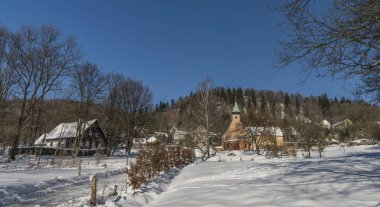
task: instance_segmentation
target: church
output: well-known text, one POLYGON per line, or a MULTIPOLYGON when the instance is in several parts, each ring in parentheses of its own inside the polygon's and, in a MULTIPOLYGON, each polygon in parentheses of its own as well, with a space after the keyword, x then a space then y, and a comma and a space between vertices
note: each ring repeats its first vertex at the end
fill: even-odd
POLYGON ((235 99, 235 102, 231 115, 232 120, 230 125, 229 126, 229 127, 223 136, 223 149, 226 150, 251 150, 252 148, 251 143, 248 141, 243 139, 246 137, 246 132, 242 123, 241 122, 240 117, 241 113, 237 103, 235 99))
MULTIPOLYGON (((270 134, 275 138, 278 147, 282 147, 284 142, 282 130, 278 127, 270 127, 266 128, 262 127, 255 127, 255 129, 251 129, 254 127, 244 127, 242 123, 240 118, 241 112, 235 99, 235 103, 231 115, 232 120, 228 128, 222 138, 223 140, 223 150, 254 150, 255 146, 251 142, 247 140, 247 130, 254 130, 257 137, 259 137, 264 131, 270 134)), ((270 143, 266 137, 263 137, 264 141, 263 143, 270 143)))

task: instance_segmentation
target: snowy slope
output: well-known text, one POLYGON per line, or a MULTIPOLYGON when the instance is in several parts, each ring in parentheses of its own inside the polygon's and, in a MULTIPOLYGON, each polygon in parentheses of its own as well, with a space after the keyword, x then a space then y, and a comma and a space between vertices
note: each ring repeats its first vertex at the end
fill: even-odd
POLYGON ((312 159, 275 159, 248 161, 204 162, 199 164, 186 167, 183 171, 172 183, 166 192, 148 205, 152 207, 165 206, 251 206, 338 206, 346 207, 351 206, 380 206, 380 147, 361 146, 353 148, 342 149, 337 147, 328 149, 325 156, 332 158, 312 159))

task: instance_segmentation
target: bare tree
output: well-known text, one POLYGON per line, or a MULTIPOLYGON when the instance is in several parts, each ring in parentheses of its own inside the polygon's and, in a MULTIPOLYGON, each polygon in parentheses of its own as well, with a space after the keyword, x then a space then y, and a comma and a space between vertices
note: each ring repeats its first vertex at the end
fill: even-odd
POLYGON ((8 57, 10 46, 10 32, 4 27, 0 25, 0 121, 0 146, 4 144, 6 135, 5 132, 6 119, 5 118, 5 111, 7 107, 7 102, 12 93, 12 87, 15 83, 13 70, 10 69, 8 63, 8 57))
POLYGON ((246 136, 251 142, 251 146, 255 146, 256 151, 257 155, 260 155, 261 153, 260 149, 262 148, 270 142, 270 144, 272 144, 271 139, 274 133, 272 129, 273 129, 274 122, 271 116, 267 114, 263 113, 257 114, 253 112, 255 111, 250 111, 247 118, 243 123, 245 127, 247 133, 246 136))
POLYGON ((106 79, 106 93, 104 99, 104 108, 105 106, 104 115, 104 121, 103 125, 107 142, 107 155, 112 155, 115 149, 119 144, 123 143, 124 139, 122 135, 123 133, 123 128, 121 120, 120 111, 118 105, 118 100, 119 90, 125 79, 123 75, 119 74, 107 74, 106 79))
POLYGON ((217 97, 213 93, 210 79, 208 77, 199 84, 198 92, 194 95, 195 97, 190 107, 191 116, 194 122, 193 127, 196 127, 191 131, 194 131, 193 135, 194 141, 198 143, 198 146, 204 146, 205 148, 203 157, 210 156, 210 148, 212 144, 212 134, 214 129, 216 130, 219 128, 217 124, 220 120, 222 116, 221 107, 218 107, 217 102, 217 97))
POLYGON ((12 35, 10 43, 10 51, 8 60, 9 66, 14 72, 17 78, 16 92, 21 100, 21 109, 17 126, 17 132, 13 140, 12 147, 10 154, 10 159, 14 160, 22 131, 26 122, 38 104, 42 102, 47 94, 51 91, 57 89, 57 85, 62 77, 72 70, 74 66, 80 57, 80 51, 74 39, 72 37, 62 40, 62 36, 58 30, 52 26, 48 25, 44 25, 40 27, 24 27, 19 31, 12 35))
POLYGON ((308 0, 286 0, 279 8, 279 12, 287 19, 284 25, 284 32, 289 35, 287 39, 282 42, 282 47, 279 53, 280 61, 280 66, 287 66, 296 61, 303 63, 305 67, 302 71, 324 76, 332 75, 347 79, 350 78, 356 78, 361 80, 361 84, 358 85, 356 91, 357 95, 365 95, 378 103, 380 102, 380 34, 379 30, 380 22, 380 1, 374 0, 337 0, 331 1, 328 8, 320 9, 313 9, 318 7, 321 2, 308 0))
POLYGON ((152 94, 148 86, 145 85, 140 81, 129 79, 125 79, 127 80, 123 80, 117 91, 117 103, 120 113, 122 123, 125 135, 126 151, 129 154, 133 144, 133 138, 141 133, 141 131, 145 125, 146 115, 151 110, 152 106, 152 94))
POLYGON ((311 156, 311 151, 314 146, 318 146, 319 151, 320 155, 320 157, 324 147, 322 140, 322 130, 320 126, 316 124, 312 123, 310 123, 300 122, 296 124, 296 131, 297 131, 296 135, 300 141, 302 148, 307 151, 308 155, 305 157, 310 158, 311 156))
POLYGON ((100 70, 97 65, 87 62, 77 67, 74 72, 72 76, 72 81, 71 85, 74 93, 74 98, 78 100, 77 115, 78 119, 76 137, 75 143, 74 145, 73 156, 77 156, 81 146, 84 134, 83 133, 89 118, 89 112, 92 105, 96 103, 100 99, 103 92, 105 83, 103 74, 100 70))

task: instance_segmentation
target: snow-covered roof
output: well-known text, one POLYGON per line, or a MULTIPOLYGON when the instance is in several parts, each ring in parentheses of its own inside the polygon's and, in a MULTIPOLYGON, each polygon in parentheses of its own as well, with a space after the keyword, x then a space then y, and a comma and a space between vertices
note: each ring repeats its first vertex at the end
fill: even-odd
POLYGON ((264 132, 268 132, 273 135, 278 136, 283 136, 283 134, 282 130, 278 127, 247 127, 246 130, 248 130, 254 134, 257 135, 259 135, 264 132))
POLYGON ((335 123, 331 126, 334 128, 337 128, 345 126, 352 125, 352 121, 348 119, 345 119, 345 120, 335 123))
POLYGON ((182 131, 178 130, 174 133, 173 138, 175 140, 179 140, 184 139, 187 134, 187 132, 186 131, 182 131))
MULTIPOLYGON (((60 124, 51 131, 49 133, 43 134, 34 142, 35 145, 40 144, 42 144, 44 139, 47 140, 57 139, 68 138, 73 138, 77 136, 77 127, 78 122, 73 122, 69 123, 62 123, 60 124)), ((83 127, 83 132, 98 120, 94 119, 86 122, 83 127)))
POLYGON ((145 142, 150 143, 152 143, 157 141, 157 138, 153 137, 151 137, 145 142))
POLYGON ((330 122, 325 119, 321 122, 321 126, 327 128, 331 128, 331 126, 330 122))

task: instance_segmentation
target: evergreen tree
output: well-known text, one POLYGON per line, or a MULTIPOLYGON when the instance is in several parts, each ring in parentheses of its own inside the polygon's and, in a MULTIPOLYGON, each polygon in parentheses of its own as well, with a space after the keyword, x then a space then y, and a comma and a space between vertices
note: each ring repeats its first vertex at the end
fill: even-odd
POLYGON ((158 104, 155 104, 155 112, 158 112, 159 110, 158 104))
POLYGON ((339 103, 338 99, 336 98, 338 97, 334 97, 334 102, 335 104, 339 103))
POLYGON ((239 87, 236 91, 236 98, 239 105, 239 107, 240 105, 242 110, 244 107, 244 101, 243 92, 242 88, 239 87))
POLYGON ((324 114, 328 111, 329 111, 330 107, 330 99, 329 101, 328 97, 326 93, 318 97, 318 105, 319 105, 321 109, 324 114))
POLYGON ((264 95, 262 95, 261 100, 261 112, 262 114, 266 113, 267 104, 265 99, 264 95))
POLYGON ((252 89, 252 103, 255 108, 257 107, 257 99, 256 98, 255 91, 256 90, 252 89))
POLYGON ((300 110, 300 103, 297 95, 295 98, 296 111, 297 115, 299 114, 300 110))
POLYGON ((284 104, 287 109, 291 103, 289 95, 286 93, 284 99, 284 104))
POLYGON ((274 119, 276 115, 276 111, 275 107, 276 103, 275 99, 271 99, 270 102, 270 104, 271 112, 274 119))
POLYGON ((227 101, 228 103, 226 104, 231 105, 232 104, 234 100, 233 101, 234 97, 233 94, 230 88, 228 86, 227 91, 227 101))
POLYGON ((220 97, 223 101, 227 102, 227 94, 224 88, 222 86, 220 93, 220 97))

